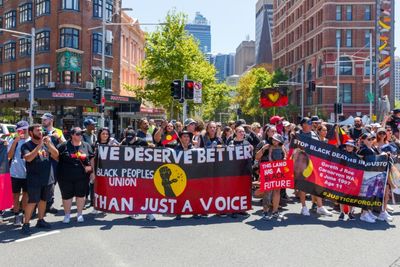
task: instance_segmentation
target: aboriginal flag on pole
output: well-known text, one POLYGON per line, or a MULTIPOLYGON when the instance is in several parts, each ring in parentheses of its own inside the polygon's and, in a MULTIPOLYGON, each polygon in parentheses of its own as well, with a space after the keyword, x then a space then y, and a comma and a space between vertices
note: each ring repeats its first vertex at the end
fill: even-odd
POLYGON ((11 208, 13 204, 11 181, 9 170, 8 160, 7 155, 7 148, 4 144, 0 142, 0 210, 11 208))
POLYGON ((288 105, 288 101, 287 88, 285 87, 275 87, 273 88, 266 88, 261 90, 260 97, 260 106, 264 108, 275 107, 281 107, 286 106, 288 105))

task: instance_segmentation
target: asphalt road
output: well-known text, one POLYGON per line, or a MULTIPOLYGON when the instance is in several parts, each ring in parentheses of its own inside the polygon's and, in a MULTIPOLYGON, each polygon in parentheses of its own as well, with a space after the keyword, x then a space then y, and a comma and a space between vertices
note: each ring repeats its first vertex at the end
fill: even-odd
POLYGON ((186 216, 178 222, 171 217, 157 215, 157 222, 146 221, 142 214, 136 219, 131 219, 126 216, 108 214, 99 216, 86 215, 84 224, 77 224, 75 214, 69 226, 62 223, 63 214, 61 210, 57 215, 48 215, 47 220, 52 223, 52 229, 48 231, 39 231, 33 227, 34 234, 28 238, 20 234, 20 229, 12 226, 11 218, 0 226, 0 244, 1 266, 351 266, 400 266, 400 206, 395 204, 395 219, 394 223, 379 222, 372 224, 362 222, 358 219, 354 221, 338 221, 338 214, 331 217, 319 217, 313 212, 310 217, 299 216, 300 206, 297 202, 287 206, 283 212, 288 219, 281 221, 265 221, 260 218, 260 206, 254 206, 250 218, 223 218, 212 216, 196 220, 186 216))

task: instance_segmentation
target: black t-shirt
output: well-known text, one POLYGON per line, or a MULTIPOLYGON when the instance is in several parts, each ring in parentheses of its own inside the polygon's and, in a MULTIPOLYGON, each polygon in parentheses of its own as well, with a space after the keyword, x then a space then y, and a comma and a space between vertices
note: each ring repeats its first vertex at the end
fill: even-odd
MULTIPOLYGON (((54 177, 54 172, 52 175, 51 171, 52 167, 51 166, 50 154, 47 148, 44 144, 39 151, 36 157, 30 162, 26 161, 27 181, 28 186, 33 186, 35 187, 48 185, 51 178, 50 176, 54 177)), ((21 146, 21 156, 23 157, 34 150, 38 146, 30 140, 21 146)))
POLYGON ((89 144, 85 142, 81 142, 81 146, 75 146, 69 141, 62 144, 58 147, 59 155, 58 174, 58 178, 62 180, 76 180, 87 179, 88 175, 85 171, 84 166, 90 166, 90 159, 94 157, 94 154, 92 148, 89 144))
POLYGON ((378 154, 378 151, 372 147, 370 148, 366 147, 368 146, 363 145, 360 150, 359 150, 357 154, 361 156, 364 160, 366 160, 370 157, 375 155, 378 154))
POLYGON ((250 145, 250 142, 245 139, 241 141, 233 140, 230 142, 230 145, 238 146, 241 145, 250 145))
POLYGON ((353 140, 356 140, 361 137, 362 134, 366 132, 366 130, 362 128, 358 129, 354 127, 349 130, 350 135, 353 140))
POLYGON ((147 147, 148 145, 148 143, 143 139, 138 137, 133 143, 127 143, 125 140, 121 142, 121 145, 134 146, 143 146, 147 147))
MULTIPOLYGON (((269 149, 266 149, 263 153, 262 157, 260 158, 259 162, 265 162, 269 161, 269 149)), ((255 150, 255 154, 256 153, 261 149, 262 149, 263 146, 268 143, 269 144, 271 145, 271 142, 269 141, 264 140, 260 142, 257 146, 255 150)))
POLYGON ((223 145, 224 143, 222 139, 216 136, 212 138, 211 138, 207 135, 200 137, 200 146, 198 147, 205 148, 203 147, 208 148, 214 147, 218 145, 223 145))

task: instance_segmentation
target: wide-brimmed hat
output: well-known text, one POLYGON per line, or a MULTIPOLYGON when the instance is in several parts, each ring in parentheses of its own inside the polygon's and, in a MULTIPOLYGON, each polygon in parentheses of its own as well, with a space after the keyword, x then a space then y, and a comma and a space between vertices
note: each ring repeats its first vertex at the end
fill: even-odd
POLYGON ((353 140, 349 140, 343 145, 349 146, 356 147, 355 141, 353 140))
POLYGON ((189 135, 190 139, 192 139, 193 135, 194 134, 188 131, 184 130, 184 131, 179 132, 179 137, 183 137, 181 136, 185 134, 189 135))
POLYGON ((282 144, 284 143, 284 141, 283 137, 279 134, 275 133, 272 137, 272 139, 277 141, 282 144))

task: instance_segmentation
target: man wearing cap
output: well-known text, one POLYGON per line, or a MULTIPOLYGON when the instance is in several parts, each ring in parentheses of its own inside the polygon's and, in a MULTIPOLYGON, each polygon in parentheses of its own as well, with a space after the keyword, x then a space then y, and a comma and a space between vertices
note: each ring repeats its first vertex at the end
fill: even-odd
POLYGON ((317 134, 312 130, 312 123, 313 123, 311 119, 307 117, 304 117, 300 122, 301 130, 300 130, 295 134, 297 134, 304 137, 310 138, 315 140, 319 140, 319 138, 317 134))
POLYGON ((121 145, 134 146, 141 146, 146 147, 150 145, 143 139, 139 137, 137 137, 136 132, 132 129, 130 129, 126 131, 125 138, 121 143, 121 145))
MULTIPOLYGON (((56 148, 59 144, 66 142, 61 129, 56 128, 53 126, 54 120, 54 116, 50 113, 46 113, 41 117, 42 121, 42 125, 44 133, 42 134, 45 136, 50 136, 50 140, 56 148)), ((52 183, 52 185, 48 191, 48 199, 47 203, 46 212, 49 212, 55 214, 59 211, 53 207, 54 201, 54 189, 57 179, 56 175, 57 171, 57 161, 50 157, 52 168, 52 173, 55 173, 51 176, 53 180, 49 180, 49 184, 52 183)))
POLYGON ((95 132, 96 123, 93 119, 89 118, 88 118, 84 120, 83 124, 86 130, 85 131, 82 135, 83 141, 87 143, 93 148, 94 148, 97 138, 95 132))
POLYGON ((13 209, 14 213, 14 225, 20 226, 22 222, 22 214, 20 214, 20 210, 24 211, 26 207, 28 199, 27 191, 26 168, 25 161, 21 155, 21 149, 22 145, 26 143, 29 139, 28 130, 29 126, 28 122, 24 121, 19 121, 16 125, 16 129, 17 133, 13 139, 11 139, 8 148, 8 158, 10 162, 10 173, 12 184, 12 189, 14 201, 13 209), (21 190, 22 192, 22 207, 20 204, 21 190))
POLYGON ((312 116, 311 118, 312 126, 312 130, 317 133, 318 126, 323 122, 318 118, 320 117, 316 116, 312 116))

